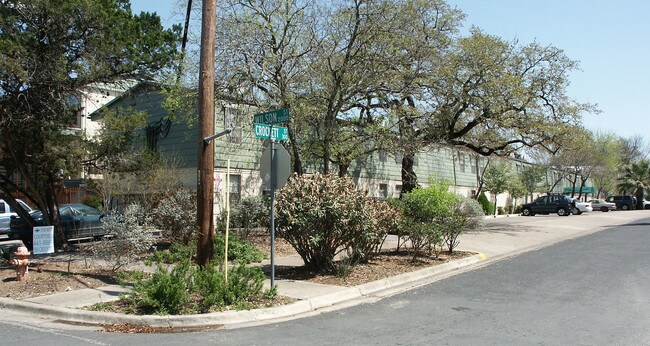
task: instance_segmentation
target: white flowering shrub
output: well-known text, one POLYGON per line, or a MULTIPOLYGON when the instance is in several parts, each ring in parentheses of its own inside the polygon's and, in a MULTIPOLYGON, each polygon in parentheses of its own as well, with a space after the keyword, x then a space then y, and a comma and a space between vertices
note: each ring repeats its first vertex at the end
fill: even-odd
POLYGON ((194 239, 197 230, 196 195, 188 190, 178 189, 159 201, 158 205, 152 210, 153 224, 163 231, 163 236, 175 243, 179 243, 187 245, 194 239))
POLYGON ((98 242, 94 245, 94 251, 96 258, 104 261, 110 266, 111 270, 115 271, 131 263, 147 253, 153 246, 155 239, 153 233, 152 218, 140 204, 131 204, 125 209, 123 213, 116 213, 106 218, 102 224, 106 233, 112 236, 110 240, 98 242))

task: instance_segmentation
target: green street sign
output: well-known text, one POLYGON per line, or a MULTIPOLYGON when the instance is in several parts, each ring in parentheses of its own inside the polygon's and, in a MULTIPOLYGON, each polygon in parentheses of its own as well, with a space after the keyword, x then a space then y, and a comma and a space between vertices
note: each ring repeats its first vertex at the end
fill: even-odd
POLYGON ((261 113, 254 115, 253 123, 258 124, 272 124, 285 123, 289 122, 289 109, 280 109, 272 111, 269 112, 261 113))
POLYGON ((255 137, 260 138, 273 138, 278 141, 287 141, 289 138, 288 134, 288 130, 286 127, 274 126, 268 126, 270 125, 256 123, 254 126, 255 137))

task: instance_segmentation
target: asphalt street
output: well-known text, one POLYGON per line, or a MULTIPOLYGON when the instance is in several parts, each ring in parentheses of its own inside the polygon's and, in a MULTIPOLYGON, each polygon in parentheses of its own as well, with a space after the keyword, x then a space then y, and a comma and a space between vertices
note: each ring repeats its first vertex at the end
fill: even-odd
MULTIPOLYGON (((43 325, 36 327, 23 326, 20 317, 3 316, 0 328, 6 342, 25 344, 71 345, 78 344, 180 344, 209 343, 243 345, 302 345, 379 344, 394 345, 437 344, 460 345, 474 344, 601 345, 650 345, 650 268, 647 257, 650 252, 650 218, 598 232, 488 264, 433 283, 371 303, 281 323, 240 329, 178 334, 118 334, 93 332, 82 330, 61 330, 43 325)), ((548 217, 500 219, 489 222, 489 230, 507 229, 513 231, 527 225, 546 228, 567 218, 548 217)), ((603 213, 569 218, 573 222, 595 222, 599 218, 615 216, 603 213)))

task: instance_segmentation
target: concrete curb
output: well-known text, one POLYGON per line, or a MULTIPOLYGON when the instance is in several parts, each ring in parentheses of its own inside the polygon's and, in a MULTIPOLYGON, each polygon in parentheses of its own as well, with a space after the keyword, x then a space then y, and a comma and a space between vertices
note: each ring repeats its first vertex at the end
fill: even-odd
POLYGON ((279 319, 286 319, 294 316, 308 313, 363 298, 387 296, 387 292, 405 291, 430 281, 436 277, 445 274, 450 274, 457 270, 468 267, 485 260, 485 255, 478 254, 472 256, 431 267, 352 287, 344 288, 338 291, 276 307, 242 311, 229 311, 214 313, 194 315, 170 315, 164 316, 144 315, 130 315, 108 312, 101 312, 67 308, 5 298, 0 298, 0 309, 6 309, 21 313, 26 313, 71 322, 98 324, 120 325, 124 324, 156 327, 179 328, 204 327, 222 327, 230 325, 270 322, 279 319))

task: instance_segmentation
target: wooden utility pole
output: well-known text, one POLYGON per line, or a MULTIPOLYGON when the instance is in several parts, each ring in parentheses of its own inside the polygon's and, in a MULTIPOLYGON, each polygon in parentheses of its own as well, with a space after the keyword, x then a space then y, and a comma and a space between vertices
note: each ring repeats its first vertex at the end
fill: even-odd
POLYGON ((197 219, 199 226, 197 245, 197 263, 202 267, 208 264, 214 257, 214 236, 213 205, 214 199, 213 195, 214 189, 214 143, 202 140, 214 134, 215 122, 215 102, 214 98, 215 92, 214 88, 216 25, 216 0, 203 0, 199 87, 199 97, 198 101, 200 130, 199 141, 198 166, 199 174, 197 190, 197 219))

